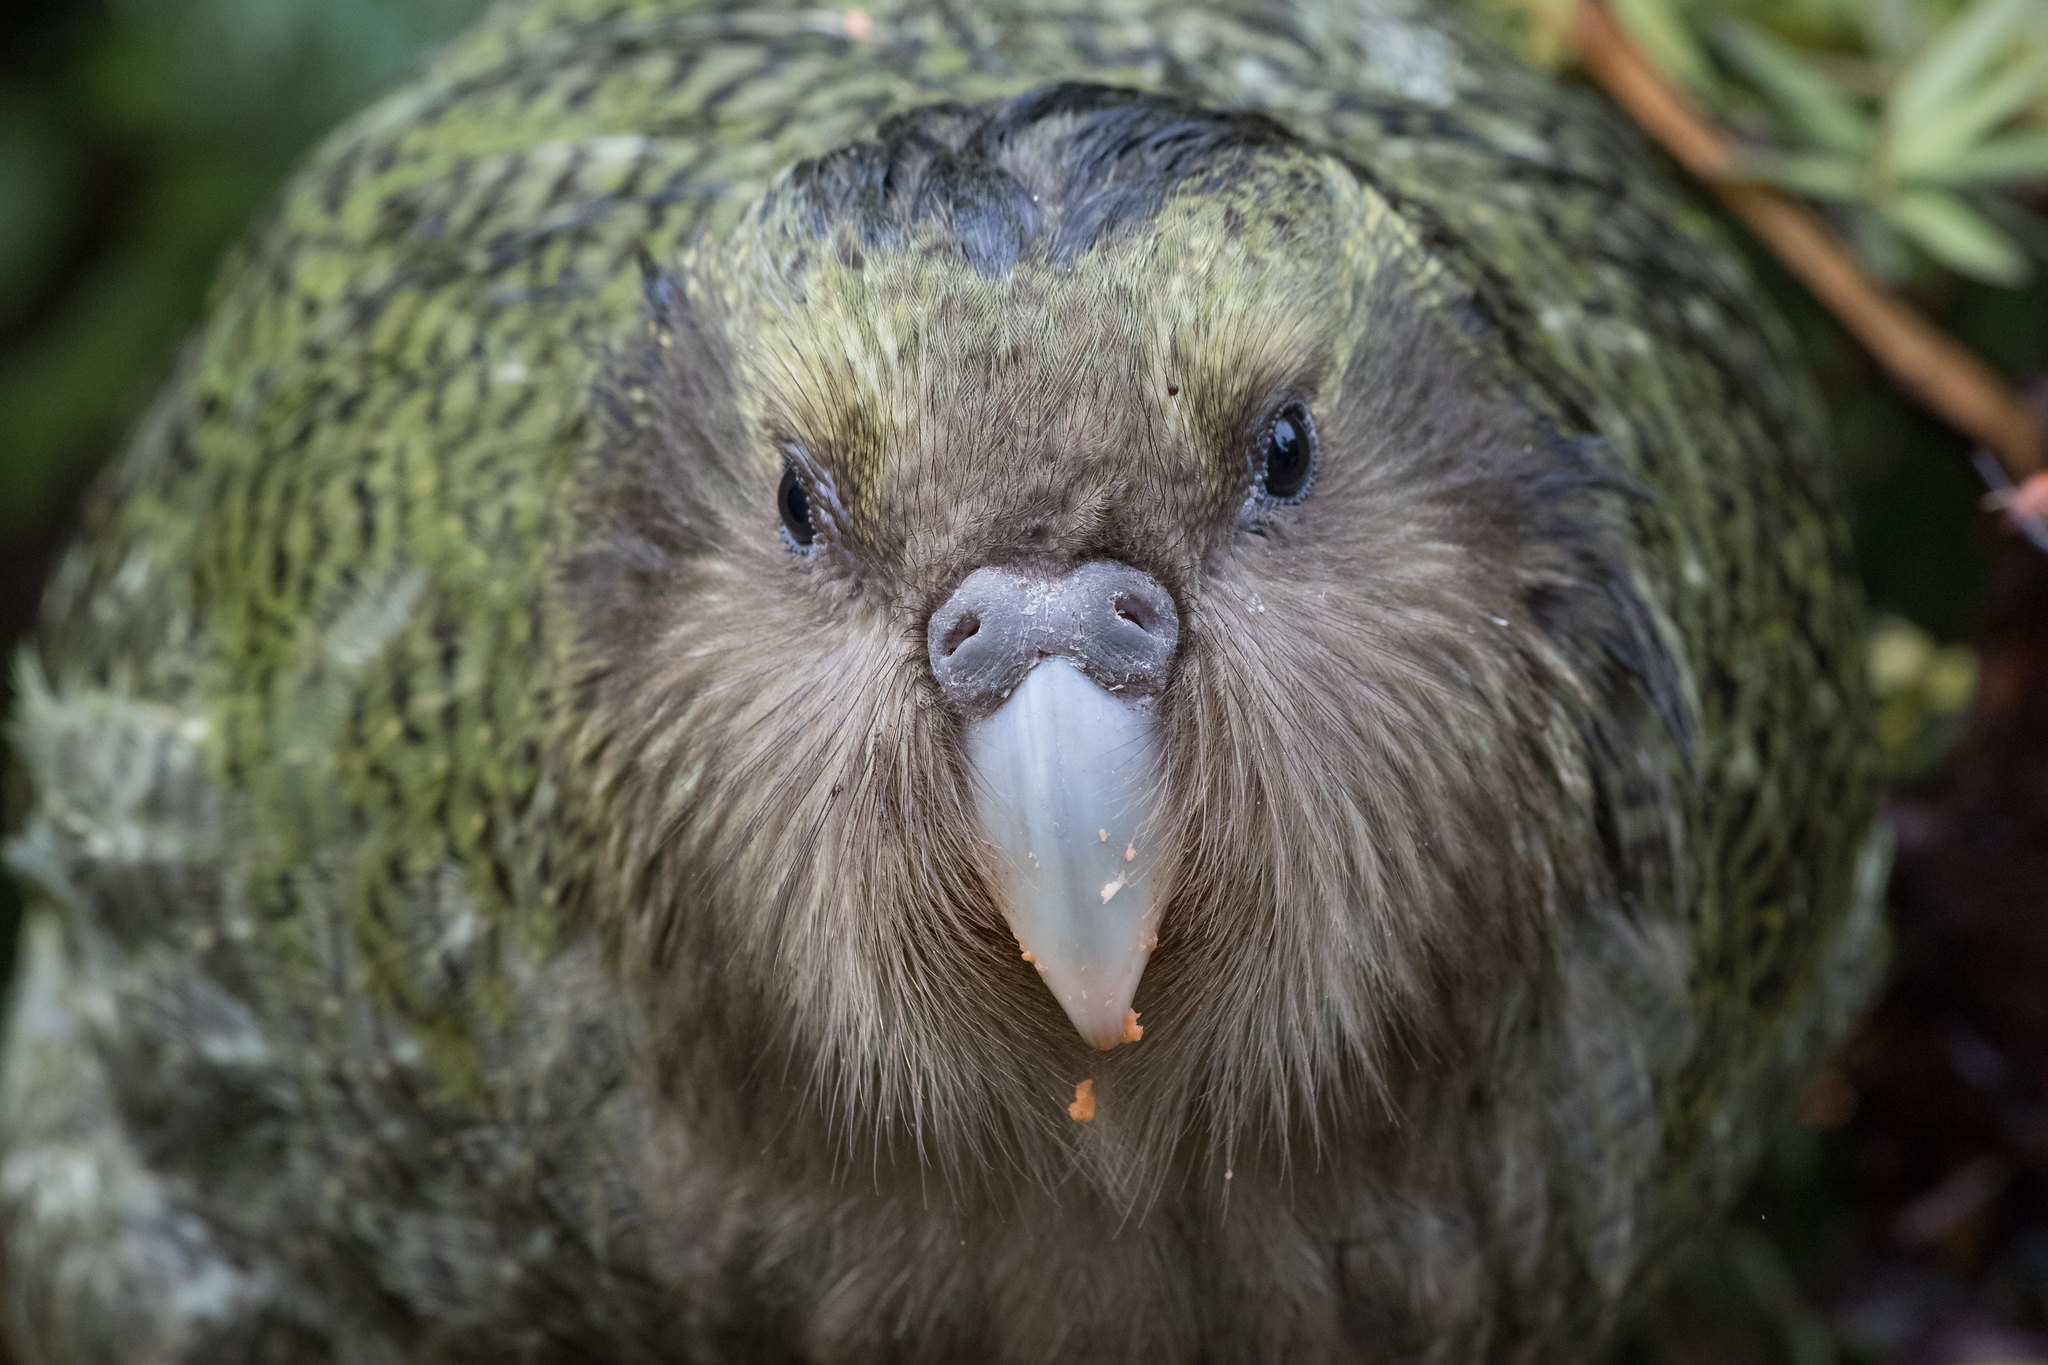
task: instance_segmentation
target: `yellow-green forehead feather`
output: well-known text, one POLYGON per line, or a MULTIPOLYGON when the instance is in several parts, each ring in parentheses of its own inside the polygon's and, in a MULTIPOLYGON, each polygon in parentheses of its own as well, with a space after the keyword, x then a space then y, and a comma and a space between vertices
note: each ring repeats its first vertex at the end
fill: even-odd
POLYGON ((1165 410, 1188 440, 1205 403, 1247 399, 1246 386, 1283 382, 1310 370, 1333 378, 1342 371, 1359 305, 1400 224, 1384 203, 1335 160, 1303 151, 1265 157, 1269 165, 1218 190, 1176 192, 1148 221, 1062 263, 1029 253, 1006 274, 979 273, 948 247, 950 229, 936 221, 886 249, 862 248, 752 217, 728 240, 693 250, 683 264, 695 287, 719 301, 738 360, 742 408, 764 461, 778 460, 777 442, 802 441, 855 488, 879 479, 939 414, 956 430, 1075 420, 1115 391, 1163 394, 1170 383, 1189 392, 1190 401, 1165 410))

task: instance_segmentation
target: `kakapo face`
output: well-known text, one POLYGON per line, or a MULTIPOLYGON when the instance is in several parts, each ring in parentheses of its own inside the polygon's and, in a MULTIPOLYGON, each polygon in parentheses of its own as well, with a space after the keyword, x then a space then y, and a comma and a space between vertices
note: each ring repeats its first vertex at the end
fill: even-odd
POLYGON ((1477 1035, 1501 991, 1534 979, 1556 904, 1593 876, 1587 712, 1618 703, 1604 664, 1567 641, 1644 636, 1609 544, 1620 496, 1593 477, 1467 287, 1362 173, 1263 120, 1098 87, 1060 87, 989 108, 937 107, 890 120, 871 141, 793 167, 730 238, 699 243, 650 279, 644 328, 620 348, 599 391, 610 436, 589 482, 591 540, 569 575, 587 641, 612 882, 604 898, 632 976, 651 991, 683 1091, 801 1094, 850 1134, 911 1134, 918 1152, 1013 1150, 1018 1133, 1064 1125, 1057 1100, 1083 1075, 1130 1132, 1207 1135, 1223 1151, 1246 1128, 1282 1132, 1328 1105, 1379 1105, 1405 1059, 1444 1059, 1477 1035))

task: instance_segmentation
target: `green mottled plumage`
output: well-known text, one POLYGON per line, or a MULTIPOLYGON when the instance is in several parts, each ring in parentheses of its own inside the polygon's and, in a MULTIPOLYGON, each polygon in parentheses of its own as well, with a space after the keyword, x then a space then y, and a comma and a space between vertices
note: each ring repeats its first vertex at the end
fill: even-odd
MULTIPOLYGON (((1857 601, 1832 469, 1784 347, 1698 209, 1588 97, 1562 92, 1403 2, 878 6, 869 32, 831 9, 539 0, 499 10, 429 72, 333 137, 225 268, 208 324, 97 497, 87 533, 60 566, 23 673, 16 735, 37 795, 10 859, 33 893, 0 1112, 10 1331, 29 1362, 1015 1358, 1575 1360, 1612 1327, 1662 1252, 1732 1195, 1772 1119, 1862 998, 1879 951, 1857 601), (610 358, 645 334, 641 261, 728 239, 777 171, 933 100, 988 101, 1068 78, 1160 90, 1216 107, 1257 108, 1367 171, 1435 299, 1488 316, 1560 429, 1596 435, 1591 461, 1630 487, 1626 573, 1675 651, 1677 723, 1693 747, 1614 756, 1617 786, 1682 773, 1676 830, 1611 830, 1620 847, 1675 837, 1675 872, 1604 920, 1565 929, 1552 995, 1502 1020, 1549 1019, 1543 1038, 1497 1045, 1537 1070, 1501 1081, 1503 1124, 1444 1187, 1347 1203, 1312 1155, 1245 1169, 1234 1188, 1147 1189, 1120 1244, 1103 1223, 1098 1268, 1161 1259, 1156 1281, 1075 1296, 1027 1234, 979 1233, 943 1213, 952 1173, 897 1188, 870 1153, 790 1181, 741 1165, 674 1114, 642 1063, 719 1040, 663 1040, 623 978, 610 749, 593 716, 582 610, 560 578, 589 535, 588 467, 607 434, 591 395, 610 358)), ((696 1096, 704 1132, 728 1132, 718 1096, 696 1096)))

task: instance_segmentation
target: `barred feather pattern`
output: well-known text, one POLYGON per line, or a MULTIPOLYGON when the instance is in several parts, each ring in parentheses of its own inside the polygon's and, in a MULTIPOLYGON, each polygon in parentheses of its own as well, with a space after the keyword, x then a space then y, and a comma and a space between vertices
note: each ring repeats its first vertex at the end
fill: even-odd
MULTIPOLYGON (((98 492, 23 662, 13 733, 35 791, 7 859, 32 896, 0 1095, 8 1334, 26 1361, 1583 1360, 1674 1245, 1733 1196, 1772 1121, 1853 1013, 1877 968, 1882 870, 1841 493, 1785 342, 1699 209, 1593 101, 1511 67, 1417 4, 1096 0, 1078 9, 890 3, 847 16, 788 5, 540 0, 506 7, 320 149, 225 265, 209 320, 98 492), (1242 414, 1197 382, 1168 410, 1151 368, 1053 370, 948 409, 922 454, 882 437, 964 383, 960 368, 873 369, 875 404, 857 409, 801 374, 847 375, 880 324, 834 334, 812 306, 843 257, 823 243, 803 269, 792 164, 871 139, 889 116, 945 100, 934 136, 1011 97, 1071 80, 1261 114, 1246 155, 1280 174, 1117 207, 1062 266, 1096 294, 1057 316, 1171 368, 1178 353, 1132 328, 1183 280, 1104 262, 1169 227, 1196 241, 1249 192, 1353 196, 1302 274, 1232 265, 1200 307, 1258 298, 1311 320, 1247 350, 1181 354, 1242 388, 1305 355, 1329 460, 1298 517, 1240 523, 1221 433, 1242 414), (1187 609, 1165 745, 1179 848, 1139 1046, 1087 1055, 1009 942, 963 818, 956 735, 920 669, 922 616, 988 536, 989 505, 1037 509, 1048 550, 1110 546, 1155 568, 1187 609), (1055 432, 1078 411, 1105 413, 1152 482, 964 485, 937 452, 1020 412, 1055 432), (772 441, 799 428, 845 453, 845 562, 796 571, 774 532, 772 441), (1063 1111, 1084 1074, 1102 1100, 1088 1126, 1063 1111), (1172 450, 1211 453, 1172 481, 1172 450)), ((1061 288, 991 216, 957 266, 883 286, 901 252, 872 243, 873 297, 974 300, 1061 288)))

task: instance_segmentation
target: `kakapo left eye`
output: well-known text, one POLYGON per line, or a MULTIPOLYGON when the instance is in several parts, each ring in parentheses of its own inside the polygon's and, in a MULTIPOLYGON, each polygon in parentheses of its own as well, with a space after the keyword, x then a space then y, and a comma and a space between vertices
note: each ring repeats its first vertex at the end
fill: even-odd
POLYGON ((1270 499, 1283 503, 1299 501, 1309 491, 1316 469, 1317 444, 1314 426, 1305 404, 1294 402, 1282 407, 1268 423, 1261 441, 1259 480, 1262 491, 1270 499))
POLYGON ((792 549, 800 553, 809 553, 815 545, 816 533, 812 518, 812 504, 809 491, 793 463, 785 461, 778 494, 778 503, 785 537, 792 549))

